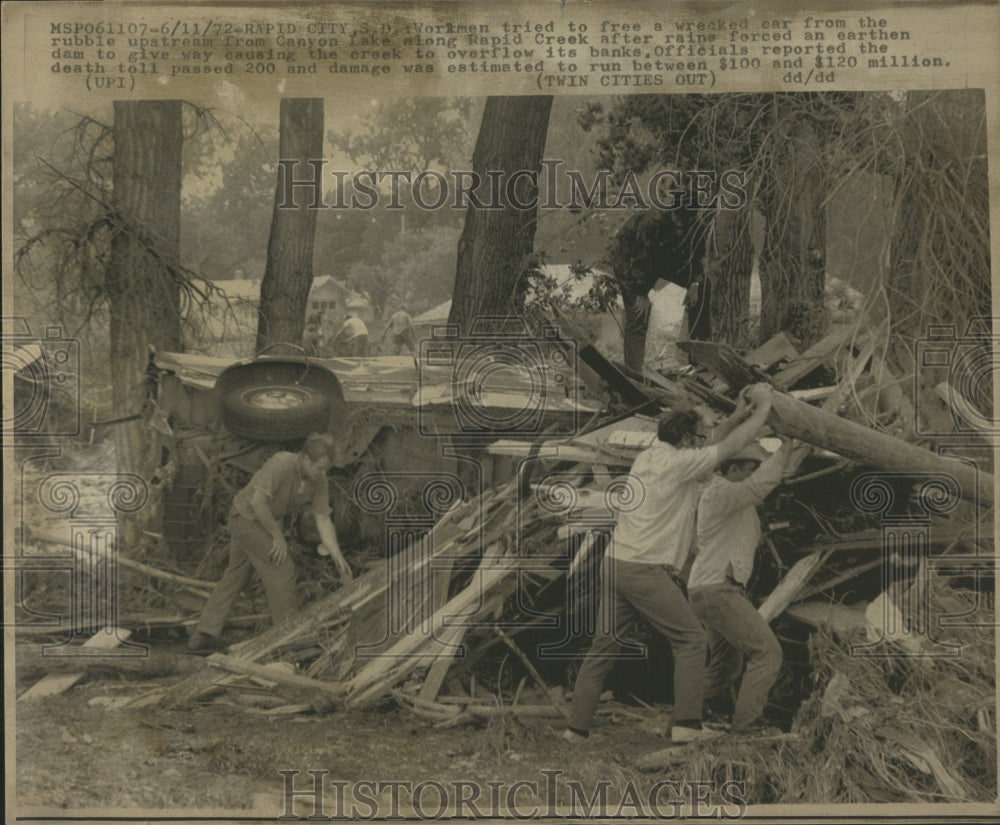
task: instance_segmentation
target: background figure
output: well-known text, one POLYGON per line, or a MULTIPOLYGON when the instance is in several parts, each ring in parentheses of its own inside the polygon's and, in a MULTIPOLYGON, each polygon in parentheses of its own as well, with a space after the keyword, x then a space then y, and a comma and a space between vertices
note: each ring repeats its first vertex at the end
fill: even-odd
POLYGON ((697 511, 697 552, 688 582, 691 607, 707 629, 710 655, 705 682, 706 703, 720 708, 732 695, 734 686, 740 684, 732 719, 732 731, 738 733, 751 732, 764 712, 769 691, 777 679, 782 661, 781 646, 765 620, 746 596, 746 586, 753 569, 755 552, 762 536, 756 508, 779 483, 787 459, 792 449, 792 442, 786 441, 772 456, 754 443, 719 466, 719 473, 702 494, 697 511))
POLYGON ((322 316, 320 312, 316 311, 311 314, 308 318, 303 336, 303 348, 307 356, 313 357, 317 357, 322 355, 324 347, 324 338, 322 326, 322 316))
POLYGON ((387 335, 391 335, 393 344, 393 355, 399 355, 404 345, 410 353, 416 353, 416 346, 412 324, 412 319, 408 311, 408 307, 404 304, 389 320, 383 332, 380 340, 384 341, 387 335))
POLYGON ((368 353, 369 333, 367 327, 362 320, 349 313, 345 315, 344 321, 333 340, 334 355, 342 355, 346 357, 367 357, 368 353))
POLYGON ((689 340, 712 340, 712 335, 710 305, 711 301, 711 281, 706 275, 696 275, 689 285, 684 301, 685 314, 689 340))

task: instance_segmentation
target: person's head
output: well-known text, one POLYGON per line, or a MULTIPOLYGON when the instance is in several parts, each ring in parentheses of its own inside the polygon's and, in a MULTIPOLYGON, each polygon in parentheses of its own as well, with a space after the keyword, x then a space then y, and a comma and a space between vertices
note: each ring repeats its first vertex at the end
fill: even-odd
POLYGON ((740 482, 750 477, 768 456, 766 452, 756 443, 752 443, 735 455, 720 463, 719 472, 723 477, 732 482, 740 482))
POLYGON ((705 424, 699 413, 694 409, 673 411, 659 420, 657 435, 659 440, 679 448, 690 448, 703 446, 708 436, 705 424))
POLYGON ((326 433, 312 433, 306 438, 301 451, 303 459, 302 465, 305 475, 314 479, 324 475, 333 465, 336 453, 336 443, 334 438, 326 433))

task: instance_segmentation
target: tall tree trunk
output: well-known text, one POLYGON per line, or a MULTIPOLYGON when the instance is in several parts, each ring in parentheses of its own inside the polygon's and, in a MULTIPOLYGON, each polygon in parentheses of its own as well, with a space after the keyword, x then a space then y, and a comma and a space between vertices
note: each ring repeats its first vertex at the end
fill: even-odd
POLYGON ((651 305, 647 295, 648 290, 635 290, 626 283, 622 285, 621 293, 624 310, 623 347, 623 355, 626 366, 641 372, 644 364, 645 351, 651 305))
POLYGON ((749 345, 749 312, 750 282, 753 263, 753 247, 751 229, 752 210, 747 206, 739 210, 719 210, 715 216, 712 235, 706 251, 706 280, 709 284, 711 330, 711 340, 728 343, 738 346, 749 345))
POLYGON ((280 101, 279 159, 300 161, 279 169, 274 208, 269 238, 265 273, 261 285, 257 338, 258 351, 273 344, 288 343, 296 346, 301 343, 309 294, 313 278, 313 254, 318 210, 309 207, 316 201, 321 200, 322 192, 306 186, 295 186, 287 200, 285 174, 292 174, 295 180, 311 179, 314 169, 306 161, 322 158, 324 110, 322 98, 306 99, 287 98, 280 101))
POLYGON ((495 209, 478 208, 470 197, 464 229, 459 241, 456 275, 449 321, 467 334, 478 317, 517 314, 523 305, 526 288, 523 275, 533 248, 538 208, 519 208, 517 202, 523 205, 537 201, 537 179, 533 182, 526 175, 540 171, 552 101, 552 96, 491 96, 487 100, 473 158, 473 170, 482 177, 474 193, 481 203, 503 206, 495 209), (492 192, 494 185, 486 173, 490 171, 503 171, 499 192, 492 192), (515 187, 509 187, 513 174, 523 171, 515 187))
POLYGON ((990 330, 991 302, 989 207, 985 97, 980 89, 907 92, 903 151, 895 166, 896 189, 887 288, 892 335, 889 358, 902 375, 914 375, 919 414, 932 431, 946 432, 953 428, 954 412, 934 395, 942 381, 958 389, 985 420, 996 420, 993 387, 995 376, 995 325, 990 330), (915 361, 912 342, 927 338, 934 324, 940 333, 950 329, 954 343, 937 343, 931 348, 940 352, 949 347, 948 358, 937 357, 937 365, 915 361))
POLYGON ((780 331, 787 330, 802 340, 802 346, 807 347, 822 337, 826 330, 826 316, 823 302, 825 281, 826 221, 822 148, 811 124, 801 120, 790 127, 789 135, 780 148, 781 163, 776 164, 762 198, 767 225, 760 269, 762 303, 761 307, 760 340, 765 341, 780 331))
MULTIPOLYGON (((138 414, 149 392, 147 371, 151 349, 181 350, 182 345, 179 305, 179 257, 182 138, 181 101, 115 101, 114 110, 113 194, 117 224, 112 239, 106 277, 110 308, 110 367, 114 377, 113 394, 114 418, 138 414)), ((118 471, 137 473, 148 479, 160 458, 141 422, 133 421, 115 426, 118 471)))

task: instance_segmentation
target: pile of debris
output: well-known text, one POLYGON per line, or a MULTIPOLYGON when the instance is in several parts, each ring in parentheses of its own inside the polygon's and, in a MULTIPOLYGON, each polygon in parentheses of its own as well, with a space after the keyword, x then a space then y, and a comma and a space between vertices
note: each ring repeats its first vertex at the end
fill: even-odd
MULTIPOLYGON (((733 410, 736 393, 748 383, 766 379, 775 387, 770 429, 803 442, 796 466, 764 513, 767 550, 750 585, 764 617, 809 628, 811 676, 792 711, 797 740, 777 739, 766 772, 773 799, 843 801, 991 798, 995 763, 994 681, 992 628, 993 548, 991 452, 972 450, 978 465, 939 454, 914 440, 916 412, 890 371, 875 356, 877 338, 844 325, 800 355, 783 334, 743 357, 723 344, 683 342, 694 365, 669 375, 635 372, 607 361, 590 346, 579 350, 581 379, 607 400, 604 411, 573 437, 495 440, 488 452, 521 458, 516 477, 445 509, 428 530, 386 529, 386 554, 352 582, 314 601, 293 618, 206 660, 208 667, 133 698, 132 706, 184 703, 222 689, 271 691, 253 710, 270 715, 394 702, 438 725, 452 725, 502 714, 563 718, 570 675, 564 665, 585 648, 594 616, 598 564, 619 510, 630 502, 629 466, 655 436, 657 414, 679 406, 700 406, 721 415, 733 410), (513 684, 498 677, 491 691, 483 692, 477 667, 499 652, 516 664, 513 684), (971 619, 955 627, 937 620, 964 598, 971 619), (815 766, 804 780, 801 765, 815 766)), ((765 770, 746 750, 762 744, 735 745, 722 761, 708 753, 686 760, 692 776, 701 779, 765 770)), ((638 767, 660 768, 674 757, 649 753, 638 767)), ((203 593, 204 582, 173 580, 203 593)))

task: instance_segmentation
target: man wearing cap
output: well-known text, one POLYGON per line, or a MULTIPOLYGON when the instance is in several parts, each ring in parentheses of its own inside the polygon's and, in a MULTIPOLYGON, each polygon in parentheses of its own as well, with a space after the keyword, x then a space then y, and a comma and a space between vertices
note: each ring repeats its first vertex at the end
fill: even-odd
POLYGON ((701 495, 697 512, 697 550, 688 581, 688 593, 692 609, 707 629, 710 656, 705 681, 705 698, 709 703, 730 696, 737 683, 745 658, 746 668, 736 699, 731 731, 738 733, 753 732, 763 713, 769 692, 777 678, 782 662, 781 647, 767 623, 746 596, 746 585, 752 573, 755 553, 761 538, 761 530, 756 508, 779 483, 793 442, 786 440, 775 453, 770 455, 754 442, 720 464, 718 473, 701 495))
POLYGON ((320 554, 332 556, 344 581, 351 580, 351 571, 340 550, 332 520, 326 473, 334 463, 336 443, 329 434, 314 433, 307 437, 300 452, 279 452, 270 457, 253 476, 248 485, 236 494, 229 517, 230 542, 228 566, 210 596, 188 644, 189 652, 203 654, 226 647, 221 638, 223 626, 239 594, 255 569, 262 579, 272 620, 275 625, 294 614, 298 606, 295 568, 289 554, 282 523, 286 516, 301 509, 311 509, 321 540, 320 554))
POLYGON ((705 670, 706 634, 683 594, 681 575, 693 546, 696 506, 702 480, 721 462, 743 449, 758 432, 770 411, 770 386, 758 383, 743 393, 735 413, 715 430, 719 442, 706 446, 705 424, 695 410, 674 411, 659 421, 657 441, 636 458, 629 476, 639 495, 638 505, 621 513, 602 566, 600 619, 593 641, 577 677, 568 727, 562 736, 571 743, 586 739, 605 679, 622 647, 626 636, 640 614, 670 642, 674 665, 674 713, 671 737, 674 742, 688 742, 715 734, 702 728, 702 686, 705 670))

